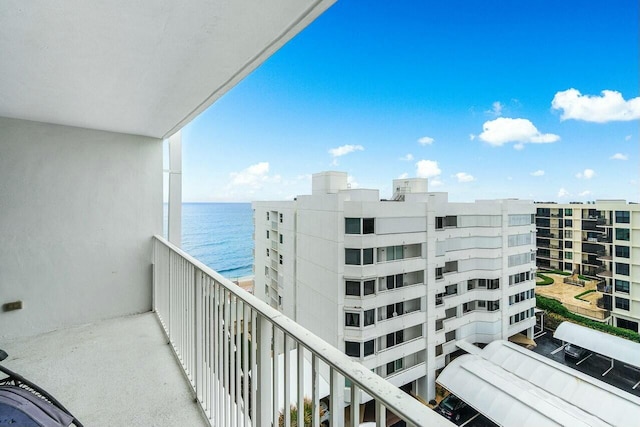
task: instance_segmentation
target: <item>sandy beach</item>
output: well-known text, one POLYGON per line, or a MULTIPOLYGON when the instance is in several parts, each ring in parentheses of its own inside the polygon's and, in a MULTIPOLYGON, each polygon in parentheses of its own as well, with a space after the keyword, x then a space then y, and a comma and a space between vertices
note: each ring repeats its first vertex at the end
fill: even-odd
POLYGON ((235 283, 246 291, 251 293, 252 294, 253 294, 254 286, 254 276, 248 276, 244 277, 238 278, 232 281, 235 283))

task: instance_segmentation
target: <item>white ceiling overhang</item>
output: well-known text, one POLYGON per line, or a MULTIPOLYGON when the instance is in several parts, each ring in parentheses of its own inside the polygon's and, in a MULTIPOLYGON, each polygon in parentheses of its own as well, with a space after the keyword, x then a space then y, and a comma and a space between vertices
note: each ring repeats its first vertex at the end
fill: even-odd
POLYGON ((196 0, 184 1, 152 0, 132 1, 114 0, 106 2, 73 0, 4 0, 0 5, 0 116, 155 137, 169 137, 209 106, 333 4, 336 0, 196 0))

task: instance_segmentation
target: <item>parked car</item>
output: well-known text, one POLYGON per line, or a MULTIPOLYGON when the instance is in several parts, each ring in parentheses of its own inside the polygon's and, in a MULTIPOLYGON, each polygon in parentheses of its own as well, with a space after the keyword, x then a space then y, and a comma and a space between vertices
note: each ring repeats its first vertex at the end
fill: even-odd
POLYGON ((571 358, 569 359, 579 360, 583 358, 588 354, 587 350, 583 348, 573 344, 567 344, 564 348, 564 354, 565 358, 571 358))
POLYGON ((476 412, 473 408, 469 407, 466 403, 453 394, 449 394, 434 409, 438 413, 448 419, 456 422, 463 418, 468 417, 476 412))

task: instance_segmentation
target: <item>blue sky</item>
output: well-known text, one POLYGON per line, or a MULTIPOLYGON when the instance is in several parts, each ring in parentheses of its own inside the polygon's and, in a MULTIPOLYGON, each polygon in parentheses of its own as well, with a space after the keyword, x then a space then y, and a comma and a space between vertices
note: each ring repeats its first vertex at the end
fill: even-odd
POLYGON ((311 191, 310 174, 327 170, 347 171, 354 187, 381 189, 381 198, 390 196, 392 180, 399 177, 428 177, 430 191, 447 191, 452 201, 512 197, 561 202, 616 198, 640 201, 639 150, 640 99, 639 94, 638 0, 586 1, 427 1, 341 0, 183 130, 183 201, 239 201, 288 199, 311 191))

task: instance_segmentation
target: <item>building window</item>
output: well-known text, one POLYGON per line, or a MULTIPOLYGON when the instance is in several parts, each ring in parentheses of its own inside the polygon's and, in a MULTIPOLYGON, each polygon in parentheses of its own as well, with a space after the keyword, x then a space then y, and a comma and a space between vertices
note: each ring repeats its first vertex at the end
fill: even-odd
POLYGON ((570 239, 572 238, 572 230, 565 230, 564 233, 565 238, 570 239))
POLYGON ((615 219, 616 223, 626 223, 626 224, 630 223, 630 212, 628 211, 615 211, 615 219))
POLYGON ((350 327, 360 327, 360 314, 355 312, 345 312, 345 326, 350 327))
POLYGON ((348 234, 361 234, 360 222, 360 218, 345 218, 345 233, 348 234))
POLYGON ((499 289, 499 279, 490 279, 492 280, 488 280, 488 284, 487 288, 491 290, 495 289, 499 289))
POLYGON ((267 247, 266 252, 266 256, 269 257, 270 257, 270 251, 267 247))
POLYGON ((374 263, 373 252, 373 248, 366 248, 368 249, 363 249, 363 265, 369 265, 374 263))
POLYGON ((615 263, 615 273, 618 274, 622 275, 629 276, 629 264, 623 263, 615 263))
POLYGON ((402 246, 389 246, 384 248, 386 253, 386 261, 400 260, 404 258, 404 247, 402 246))
POLYGON ((266 238, 268 239, 270 238, 270 234, 269 230, 266 230, 266 238))
POLYGON ((481 308, 486 308, 486 301, 484 300, 480 300, 476 303, 478 303, 478 307, 481 308))
POLYGON ((570 260, 572 259, 572 252, 564 252, 565 259, 570 260))
POLYGON ((526 225, 535 224, 535 214, 512 214, 508 216, 508 226, 519 226, 526 225))
POLYGON ((345 218, 345 234, 375 234, 375 218, 345 218))
POLYGON ((282 265, 283 265, 283 255, 279 255, 279 264, 282 265))
POLYGON ((346 281, 345 284, 345 294, 349 296, 360 296, 360 282, 356 281, 346 281))
POLYGON ((345 264, 350 265, 361 265, 361 249, 354 249, 346 248, 345 251, 345 264))
POLYGON ((270 213, 268 212, 266 212, 266 219, 269 220, 270 218, 270 213))
POLYGON ((566 219, 565 222, 565 226, 568 227, 572 227, 573 225, 572 220, 570 219, 566 219))
POLYGON ((638 322, 626 320, 626 319, 617 318, 617 323, 616 323, 618 327, 627 329, 631 330, 635 332, 638 332, 638 322))
POLYGON ((487 311, 495 311, 499 310, 499 300, 495 300, 497 301, 488 301, 487 311))
POLYGON ((443 270, 444 273, 457 272, 458 270, 458 261, 450 261, 445 263, 444 272, 443 270))
POLYGON ((616 292, 629 293, 629 287, 630 285, 628 281, 616 279, 615 282, 615 290, 616 292))
POLYGON ((444 221, 445 227, 457 227, 457 216, 446 216, 444 221))
POLYGON ((616 240, 630 241, 630 229, 616 228, 615 231, 615 236, 616 240))
POLYGON ((373 218, 365 218, 364 217, 362 226, 363 232, 363 234, 374 234, 375 232, 375 219, 373 218))
POLYGON ((565 248, 570 249, 572 249, 572 241, 565 241, 564 244, 565 244, 565 248))
POLYGON ((364 342, 364 357, 374 354, 375 350, 375 346, 374 344, 375 340, 372 340, 364 342))
POLYGON ((360 342, 345 341, 345 352, 348 356, 355 357, 360 357, 360 342))
POLYGON ((387 375, 390 375, 403 369, 403 359, 399 359, 392 362, 387 363, 387 375))
POLYGON ((386 335, 386 348, 389 348, 400 344, 404 342, 404 332, 405 331, 402 330, 398 331, 394 332, 396 333, 390 333, 386 335))
POLYGON ((615 253, 616 257, 630 258, 630 251, 628 246, 622 246, 616 245, 615 248, 615 253))
POLYGON ((279 222, 282 223, 283 223, 283 215, 281 212, 279 215, 279 222))
POLYGON ((564 212, 565 216, 571 216, 573 215, 572 210, 573 209, 565 209, 564 212))
POLYGON ((368 281, 364 281, 364 294, 365 296, 370 295, 375 293, 375 280, 366 280, 368 281))
POLYGON ((616 297, 615 300, 615 307, 619 309, 629 311, 629 299, 616 297))
POLYGON ((369 326, 374 324, 375 322, 375 309, 371 309, 369 310, 365 310, 363 314, 364 316, 364 327, 369 326))
POLYGON ((435 228, 438 229, 443 229, 444 227, 444 217, 436 217, 436 223, 435 228))
POLYGON ((436 279, 442 279, 443 277, 443 268, 441 267, 439 267, 435 269, 435 273, 436 279))

